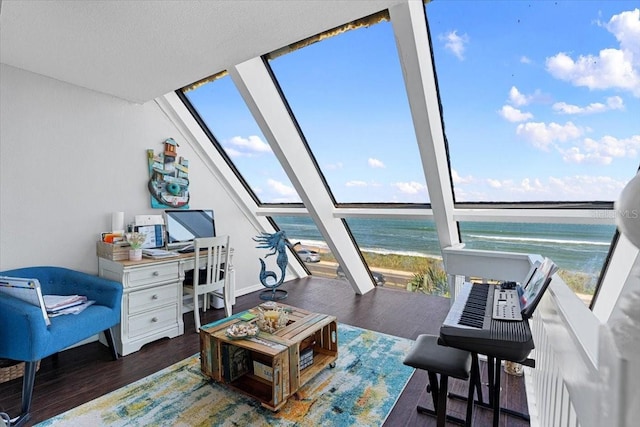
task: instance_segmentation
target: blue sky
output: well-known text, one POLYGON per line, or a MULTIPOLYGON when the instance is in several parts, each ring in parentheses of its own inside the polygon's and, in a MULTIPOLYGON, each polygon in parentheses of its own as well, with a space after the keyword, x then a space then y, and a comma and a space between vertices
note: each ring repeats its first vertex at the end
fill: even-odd
POLYGON ((640 147, 640 2, 552 1, 524 2, 457 2, 436 1, 427 6, 432 34, 451 155, 457 199, 552 200, 614 200, 623 186, 634 174, 639 162, 637 152, 640 147), (456 16, 452 6, 466 9, 456 16))
MULTIPOLYGON (((640 143, 640 1, 455 1, 439 0, 426 4, 457 201, 614 200, 638 167, 640 143)), ((275 59, 269 63, 338 202, 428 202, 428 198, 390 22, 351 31, 275 59)), ((296 194, 230 80, 229 76, 187 94, 262 202, 299 201, 296 194)))

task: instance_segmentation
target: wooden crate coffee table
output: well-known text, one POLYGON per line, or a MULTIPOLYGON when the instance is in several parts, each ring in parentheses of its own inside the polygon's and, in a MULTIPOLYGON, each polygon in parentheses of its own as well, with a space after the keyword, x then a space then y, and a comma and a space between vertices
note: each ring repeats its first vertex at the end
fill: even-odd
POLYGON ((263 406, 274 411, 279 410, 298 389, 329 365, 334 366, 338 355, 337 321, 335 317, 311 312, 283 304, 277 304, 289 311, 289 324, 272 334, 261 331, 257 337, 246 339, 231 339, 226 334, 226 329, 235 323, 245 321, 241 316, 248 313, 257 314, 257 307, 210 324, 202 326, 200 330, 200 344, 201 368, 203 373, 217 382, 223 383, 260 401, 263 406))

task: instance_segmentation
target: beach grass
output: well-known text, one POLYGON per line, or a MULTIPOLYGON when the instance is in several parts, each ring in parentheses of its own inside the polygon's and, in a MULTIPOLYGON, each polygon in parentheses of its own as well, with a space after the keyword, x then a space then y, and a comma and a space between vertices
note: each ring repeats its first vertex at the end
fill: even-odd
MULTIPOLYGON (((429 269, 435 267, 442 269, 442 260, 435 257, 426 257, 392 254, 382 254, 370 252, 363 252, 363 256, 369 267, 374 268, 393 270, 412 273, 429 269)), ((329 252, 320 252, 321 261, 333 262, 337 262, 334 256, 329 252)))
POLYGON ((592 275, 586 273, 566 270, 559 270, 557 274, 561 277, 568 286, 577 294, 584 294, 593 296, 596 285, 597 278, 592 275))
MULTIPOLYGON (((441 258, 393 254, 383 254, 363 251, 363 256, 370 269, 377 270, 392 270, 407 273, 410 277, 405 284, 395 284, 405 286, 415 279, 416 274, 421 276, 430 271, 444 271, 441 258)), ((576 294, 587 296, 593 296, 595 285, 593 276, 587 273, 565 270, 560 269, 557 273, 576 294)), ((316 248, 320 254, 322 261, 337 263, 335 258, 330 251, 316 248)))

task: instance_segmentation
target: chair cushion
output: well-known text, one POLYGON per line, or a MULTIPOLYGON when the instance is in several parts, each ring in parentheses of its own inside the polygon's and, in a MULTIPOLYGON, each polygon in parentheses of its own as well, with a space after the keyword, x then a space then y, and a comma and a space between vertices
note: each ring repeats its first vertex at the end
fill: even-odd
POLYGON ((419 336, 403 363, 408 366, 465 380, 469 378, 471 363, 471 356, 470 352, 450 347, 439 345, 437 336, 424 334, 419 336))

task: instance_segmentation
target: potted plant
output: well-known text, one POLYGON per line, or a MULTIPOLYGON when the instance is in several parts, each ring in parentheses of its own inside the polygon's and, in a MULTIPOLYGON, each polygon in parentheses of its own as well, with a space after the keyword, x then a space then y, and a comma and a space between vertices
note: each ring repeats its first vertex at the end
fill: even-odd
POLYGON ((136 232, 126 233, 126 239, 130 246, 129 255, 129 260, 138 261, 142 259, 142 250, 141 248, 147 237, 142 233, 136 232))

